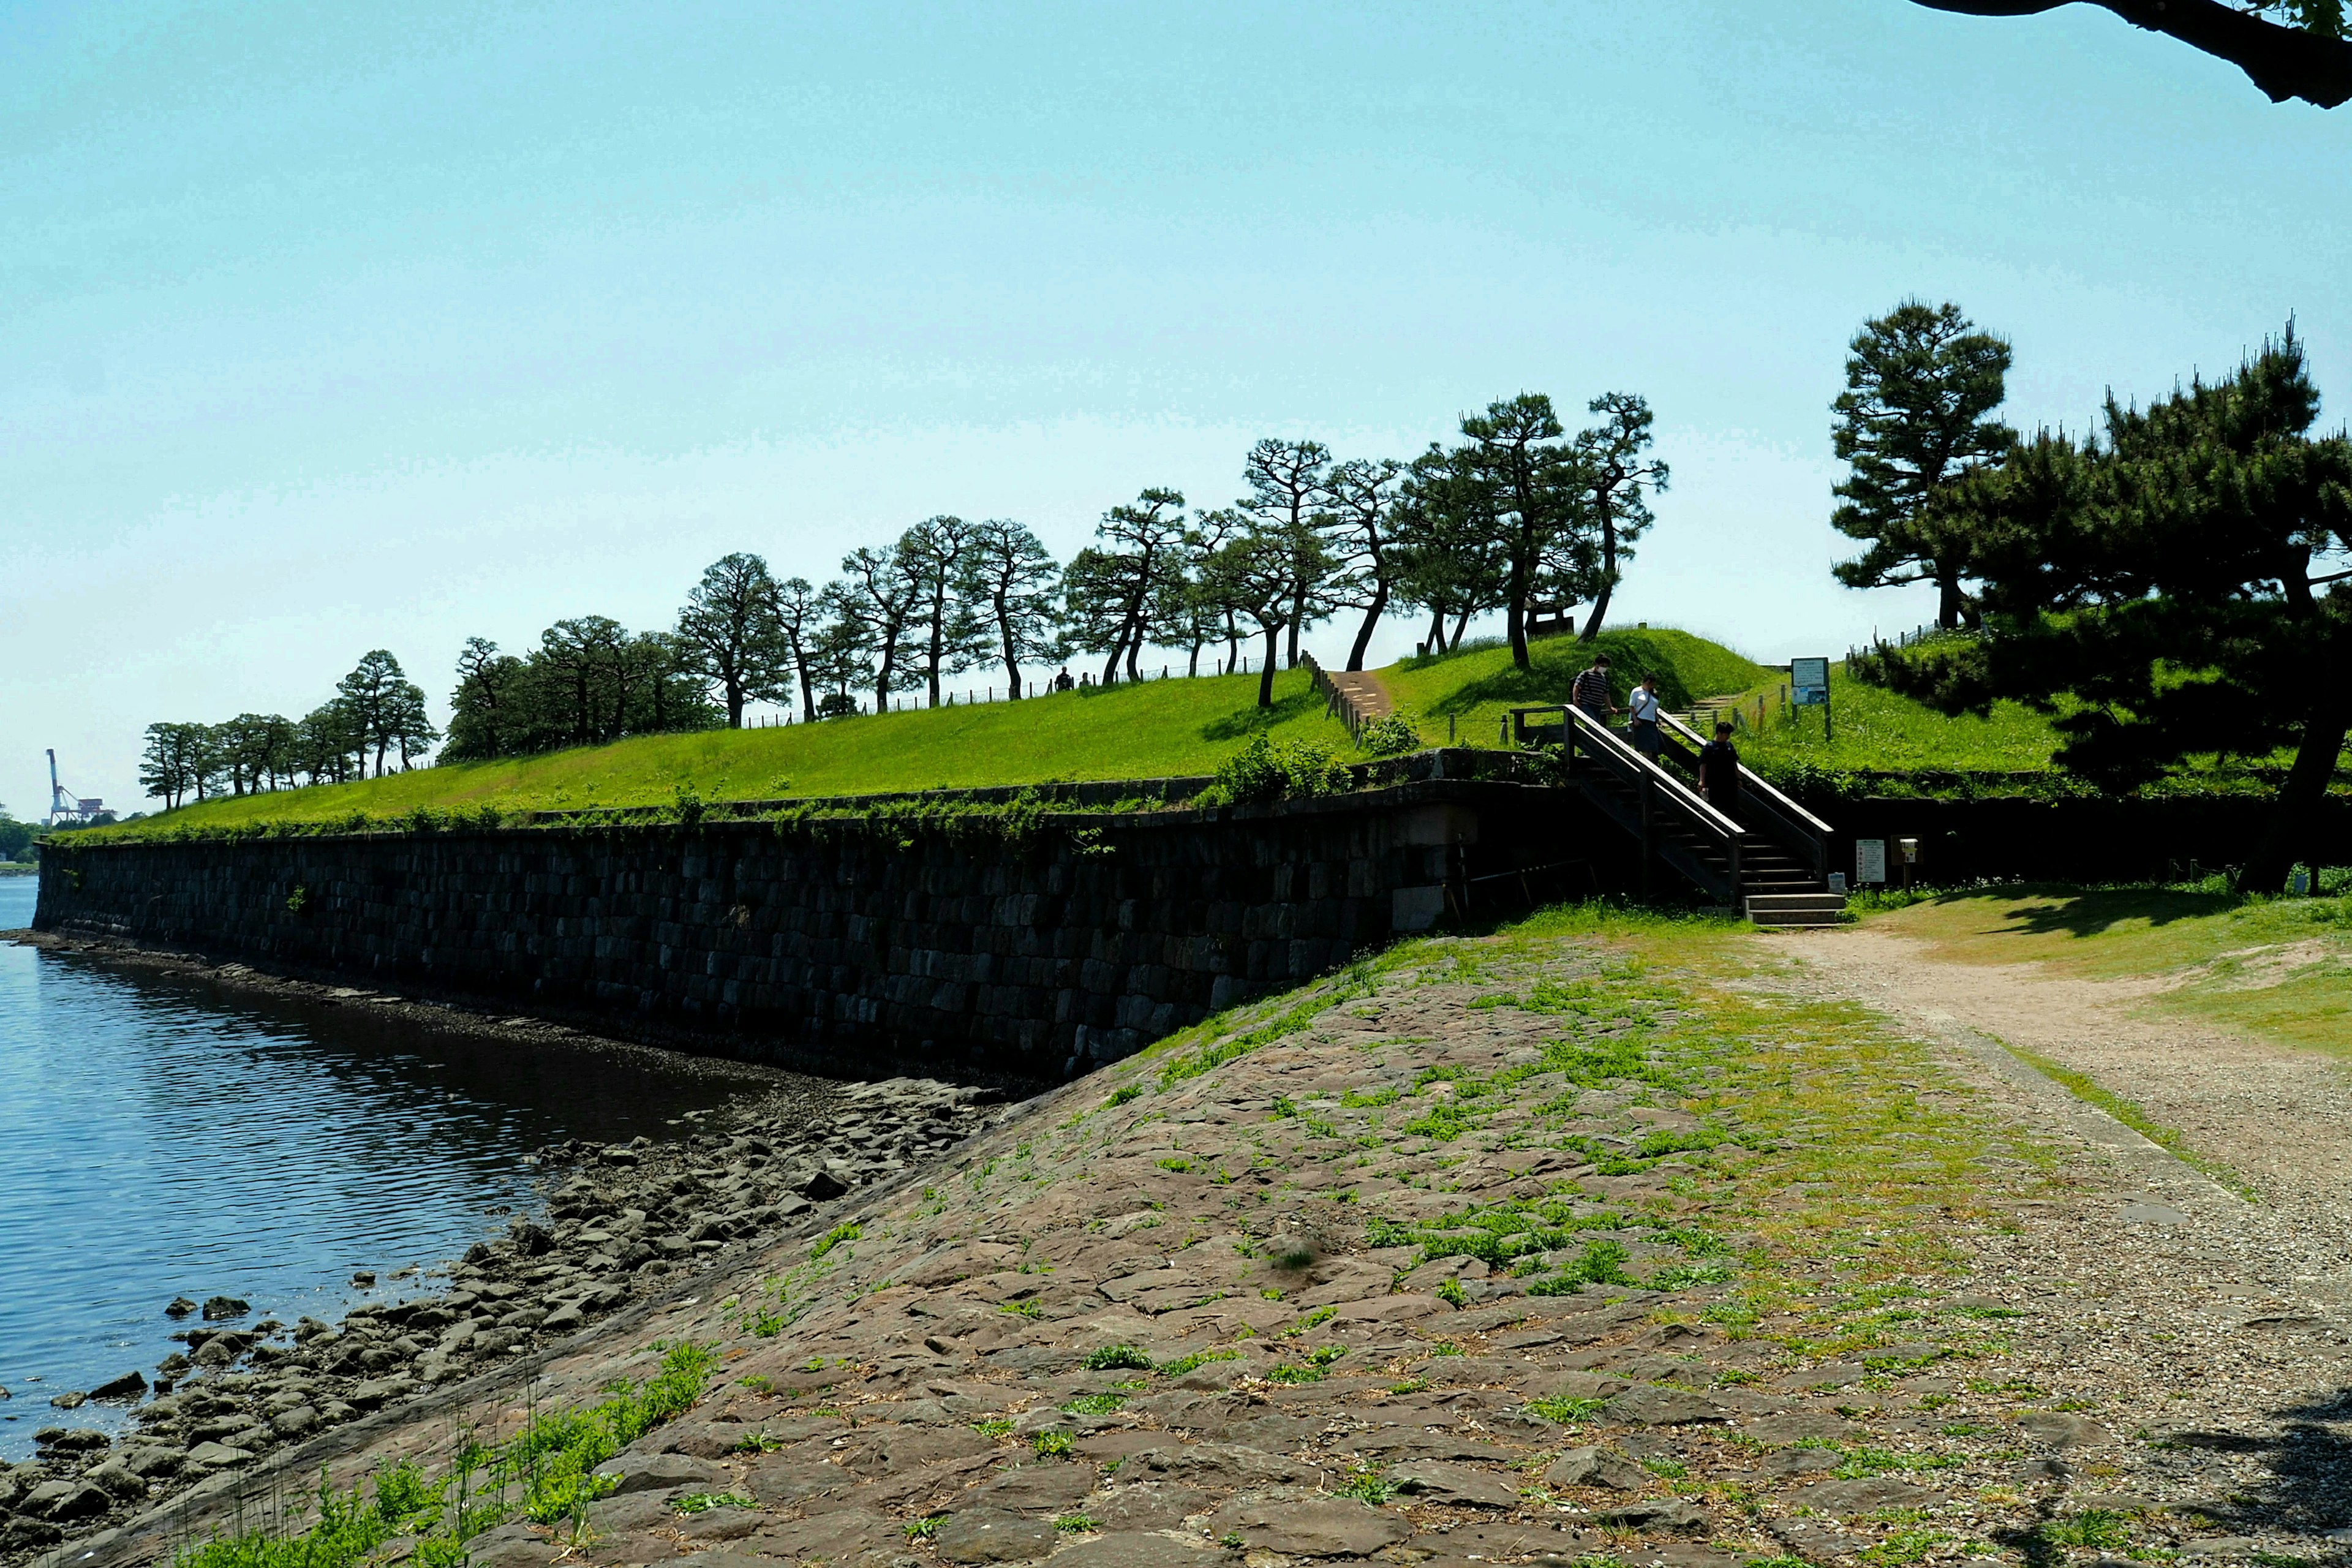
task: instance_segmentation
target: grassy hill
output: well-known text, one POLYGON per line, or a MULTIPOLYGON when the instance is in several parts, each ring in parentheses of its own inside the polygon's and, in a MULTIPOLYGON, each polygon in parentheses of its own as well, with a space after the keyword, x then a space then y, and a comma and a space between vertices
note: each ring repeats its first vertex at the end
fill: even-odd
POLYGON ((1170 680, 1053 694, 1019 701, 874 715, 770 729, 653 736, 518 759, 435 766, 370 781, 207 801, 101 833, 124 837, 184 828, 218 829, 265 821, 320 822, 359 816, 390 819, 425 806, 446 811, 493 805, 507 811, 668 805, 683 788, 707 800, 809 797, 945 787, 1206 773, 1261 729, 1279 739, 1311 738, 1339 751, 1349 745, 1345 727, 1330 719, 1303 668, 1277 676, 1274 710, 1257 710, 1255 675, 1170 680))
MULTIPOLYGON (((1832 668, 1833 738, 1825 743, 1820 710, 1792 712, 1780 706, 1787 676, 1686 631, 1643 628, 1607 632, 1599 638, 1622 692, 1646 672, 1655 672, 1666 707, 1679 711, 1699 700, 1735 697, 1745 716, 1737 742, 1750 764, 1807 763, 1824 770, 2006 772, 2046 770, 2056 741, 2046 719, 2014 703, 1997 704, 1988 717, 1945 717, 1914 700, 1845 678, 1842 662, 1832 668), (1760 698, 1766 721, 1755 727, 1760 698)), ((1532 644, 1530 669, 1515 669, 1506 646, 1477 646, 1455 654, 1407 660, 1379 672, 1402 709, 1429 742, 1444 742, 1450 717, 1461 744, 1497 744, 1503 716, 1510 707, 1565 701, 1575 673, 1589 665, 1593 647, 1561 637, 1532 644)))
MULTIPOLYGON (((257 824, 398 818, 418 809, 519 811, 670 805, 683 789, 707 800, 810 797, 931 788, 1208 773, 1256 731, 1349 750, 1346 730, 1326 715, 1304 669, 1279 675, 1273 710, 1257 710, 1255 677, 1200 678, 1072 691, 1007 703, 891 713, 775 729, 657 736, 500 762, 438 766, 361 783, 208 801, 100 833, 107 837, 234 828, 257 824)), ((1718 644, 1680 630, 1638 628, 1603 634, 1621 687, 1653 670, 1670 708, 1738 692, 1752 721, 1757 697, 1766 699, 1766 727, 1741 731, 1741 750, 1754 762, 1807 762, 1822 768, 2011 770, 2047 768, 2052 739, 2044 721, 2022 710, 1997 710, 1990 719, 1944 719, 1913 701, 1833 678, 1837 739, 1824 746, 1817 710, 1783 723, 1776 704, 1783 676, 1718 644)), ((1490 645, 1399 663, 1377 673, 1426 742, 1468 745, 1496 746, 1507 708, 1560 701, 1593 649, 1565 637, 1534 644, 1531 669, 1515 669, 1505 647, 1490 645)))

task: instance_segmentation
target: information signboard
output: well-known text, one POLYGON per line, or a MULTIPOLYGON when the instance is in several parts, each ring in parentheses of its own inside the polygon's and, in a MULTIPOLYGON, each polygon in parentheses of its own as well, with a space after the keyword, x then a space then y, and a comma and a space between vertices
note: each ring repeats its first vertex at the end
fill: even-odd
POLYGON ((1886 842, 1882 839, 1856 839, 1855 844, 1855 881, 1861 885, 1884 884, 1886 880, 1886 842))
POLYGON ((1791 700, 1799 706, 1825 705, 1829 700, 1829 659, 1825 658, 1798 658, 1791 661, 1791 700))

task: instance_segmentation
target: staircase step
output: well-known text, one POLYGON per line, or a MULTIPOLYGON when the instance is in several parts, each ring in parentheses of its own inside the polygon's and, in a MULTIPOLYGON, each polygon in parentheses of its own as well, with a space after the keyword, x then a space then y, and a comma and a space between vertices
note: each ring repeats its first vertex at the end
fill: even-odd
POLYGON ((1813 891, 1783 891, 1751 893, 1745 901, 1748 919, 1755 925, 1785 929, 1818 929, 1840 925, 1847 903, 1844 894, 1813 891))

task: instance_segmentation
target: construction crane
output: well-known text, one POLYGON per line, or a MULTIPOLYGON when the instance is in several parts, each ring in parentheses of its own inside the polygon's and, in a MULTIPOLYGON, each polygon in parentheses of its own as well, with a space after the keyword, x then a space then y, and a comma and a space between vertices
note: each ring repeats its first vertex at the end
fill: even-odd
POLYGON ((89 826, 106 812, 103 799, 70 796, 59 783, 54 748, 47 752, 52 785, 52 806, 45 821, 49 827, 89 826))

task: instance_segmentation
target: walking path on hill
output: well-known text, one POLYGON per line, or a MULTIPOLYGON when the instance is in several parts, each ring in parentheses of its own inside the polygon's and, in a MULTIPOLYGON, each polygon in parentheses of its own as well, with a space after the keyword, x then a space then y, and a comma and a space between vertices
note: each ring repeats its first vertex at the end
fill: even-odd
POLYGON ((1395 710, 1392 697, 1383 683, 1370 671, 1328 671, 1328 679, 1339 692, 1368 721, 1388 716, 1395 710))
MULTIPOLYGON (((1043 1561, 1052 1568, 1262 1568, 1366 1557, 1406 1568, 1588 1560, 1728 1568, 1760 1560, 2092 1562, 2103 1552, 2316 1561, 2346 1523, 2342 1325, 2304 1286, 2327 1252, 2282 1211, 2249 1205, 2053 1089, 1960 1019, 1933 1019, 1869 977, 1904 956, 1853 932, 1796 939, 1564 913, 1482 937, 1421 940, 1045 1095, 911 1180, 864 1188, 745 1254, 716 1253, 688 1287, 567 1344, 534 1378, 448 1389, 441 1405, 216 1480, 184 1511, 132 1525, 77 1563, 110 1568, 293 1496, 323 1462, 341 1483, 397 1455, 446 1472, 461 1432, 493 1439, 650 1367, 655 1341, 714 1342, 725 1369, 696 1410, 632 1444, 609 1468, 619 1489, 563 1525, 501 1524, 468 1543, 482 1568, 693 1563, 697 1568, 925 1568, 1043 1561)), ((572 1181, 569 1226, 603 1226, 627 1178, 591 1165, 572 1181)))

